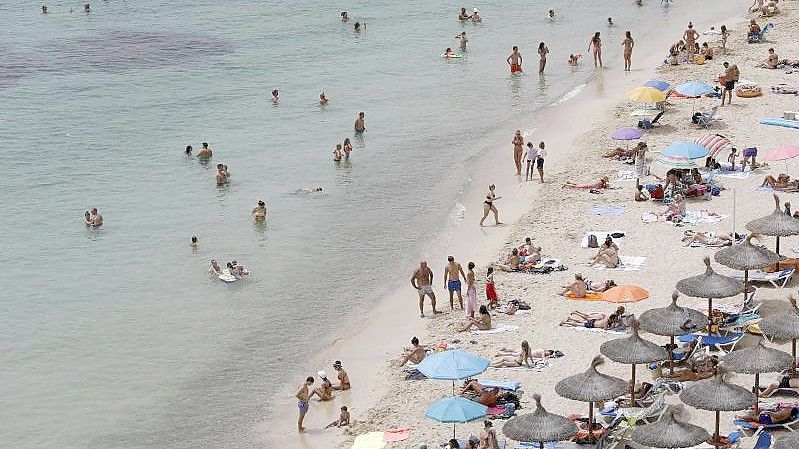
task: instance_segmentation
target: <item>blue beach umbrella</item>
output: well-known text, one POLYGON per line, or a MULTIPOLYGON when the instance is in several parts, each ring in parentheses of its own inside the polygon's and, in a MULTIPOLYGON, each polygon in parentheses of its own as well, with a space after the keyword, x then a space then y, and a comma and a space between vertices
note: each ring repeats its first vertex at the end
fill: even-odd
POLYGON ((661 152, 661 156, 668 158, 693 159, 702 158, 707 156, 709 152, 709 149, 694 142, 681 140, 680 141, 676 141, 671 144, 661 152))
POLYGON ((671 84, 667 82, 662 80, 650 80, 645 83, 644 84, 645 87, 651 87, 661 91, 664 92, 668 90, 671 84))
POLYGON ((470 378, 482 373, 486 370, 490 363, 488 360, 457 349, 453 349, 433 354, 424 358, 422 362, 417 367, 420 372, 430 379, 445 380, 461 380, 470 378))
POLYGON ((705 83, 698 81, 692 81, 694 82, 689 82, 678 85, 675 89, 680 94, 690 97, 699 97, 714 92, 714 88, 705 83))
POLYGON ((469 422, 486 417, 488 407, 481 404, 462 397, 447 397, 438 400, 428 406, 425 416, 430 419, 443 423, 453 423, 453 438, 455 438, 455 424, 469 422))

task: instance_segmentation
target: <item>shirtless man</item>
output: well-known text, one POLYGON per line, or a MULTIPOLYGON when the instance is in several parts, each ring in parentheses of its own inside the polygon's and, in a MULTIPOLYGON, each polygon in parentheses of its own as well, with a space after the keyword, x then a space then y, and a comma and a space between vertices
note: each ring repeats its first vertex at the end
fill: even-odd
POLYGON ((423 307, 424 309, 424 299, 425 295, 430 296, 433 314, 441 313, 436 310, 436 298, 432 288, 433 276, 432 270, 428 267, 427 263, 424 261, 420 263, 420 267, 414 272, 410 280, 412 286, 418 291, 420 315, 424 319, 423 307))
POLYGON ((360 111, 354 123, 354 126, 355 132, 359 134, 364 132, 366 131, 365 124, 365 113, 360 111))
POLYGON ((332 388, 335 390, 349 390, 351 387, 351 385, 347 372, 343 369, 341 361, 335 361, 333 365, 334 370, 336 370, 338 374, 337 375, 339 382, 337 385, 333 385, 332 388))
POLYGON ((455 36, 455 37, 459 42, 461 50, 465 50, 467 46, 468 40, 467 36, 465 31, 460 34, 455 36))
POLYGON ((685 41, 687 53, 688 62, 693 64, 694 60, 694 55, 696 48, 696 39, 700 36, 693 28, 693 24, 689 22, 688 26, 684 33, 683 40, 685 41))
POLYGON ((522 157, 523 153, 524 141, 520 130, 517 130, 513 139, 512 142, 514 146, 514 160, 516 167, 516 175, 520 176, 521 169, 522 165, 522 157))
POLYGON ((462 7, 460 12, 458 18, 460 21, 464 21, 469 19, 472 17, 466 12, 466 8, 464 7, 462 7))
POLYGON ((295 396, 298 400, 299 415, 297 424, 298 426, 298 432, 302 433, 306 430, 303 426, 303 421, 305 416, 309 409, 309 400, 312 393, 310 392, 309 387, 313 385, 315 379, 311 376, 308 376, 303 384, 299 388, 295 396))
POLYGON ((449 299, 452 311, 454 308, 454 300, 453 296, 454 292, 457 292, 460 306, 463 310, 463 302, 460 276, 466 277, 461 265, 455 261, 454 256, 448 256, 448 263, 445 268, 444 281, 445 287, 449 292, 449 299))
POLYGON ((265 221, 267 212, 266 210, 265 203, 261 200, 259 200, 256 206, 252 209, 251 213, 255 220, 259 222, 261 221, 265 221))
POLYGON ((420 363, 424 359, 426 355, 425 349, 420 345, 417 337, 412 337, 411 342, 412 346, 399 361, 399 366, 403 366, 409 362, 416 364, 420 363))
POLYGON ((568 294, 573 298, 586 298, 587 292, 587 285, 583 278, 582 273, 576 273, 574 276, 574 282, 568 286, 565 286, 563 291, 560 295, 564 296, 568 294))
POLYGON ((522 66, 523 60, 522 56, 519 52, 517 46, 513 46, 513 51, 505 61, 509 64, 511 73, 513 74, 522 72, 522 66))
POLYGON ((97 208, 92 208, 87 217, 86 215, 85 221, 88 226, 95 228, 102 226, 103 222, 103 218, 101 214, 99 214, 97 208))
POLYGON ((197 157, 203 159, 207 159, 212 157, 212 151, 209 147, 207 142, 202 142, 202 149, 198 152, 197 157))

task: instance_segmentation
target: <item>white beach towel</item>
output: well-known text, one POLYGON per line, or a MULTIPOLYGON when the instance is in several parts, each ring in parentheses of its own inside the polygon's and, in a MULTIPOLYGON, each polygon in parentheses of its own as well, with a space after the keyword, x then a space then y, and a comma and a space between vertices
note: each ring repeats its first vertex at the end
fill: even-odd
MULTIPOLYGON (((706 211, 703 210, 699 211, 687 211, 685 217, 683 217, 682 223, 687 224, 713 223, 717 223, 723 220, 729 216, 726 214, 717 214, 711 215, 706 211)), ((672 224, 676 225, 679 223, 674 223, 672 224)))
POLYGON ((615 268, 607 268, 606 266, 598 264, 594 265, 591 265, 591 268, 599 270, 618 271, 638 271, 643 265, 646 259, 646 256, 620 256, 620 262, 621 262, 619 266, 615 268))
POLYGON ((513 325, 500 325, 502 326, 497 326, 487 330, 472 330, 471 333, 478 334, 491 334, 504 333, 514 331, 519 329, 519 326, 513 325))
MULTIPOLYGON (((595 235, 600 246, 604 241, 607 236, 614 233, 619 233, 626 234, 621 231, 587 231, 581 241, 581 248, 589 248, 588 244, 589 236, 591 235, 595 235)), ((625 238, 623 237, 619 238, 613 238, 613 242, 620 246, 620 242, 625 238)))
POLYGON ((634 181, 637 179, 637 175, 635 170, 619 170, 617 174, 617 180, 622 181, 634 181))
POLYGON ((586 331, 604 333, 622 335, 624 335, 628 333, 626 328, 607 329, 597 328, 586 328, 583 326, 563 326, 569 328, 586 331))
POLYGON ((552 366, 547 359, 538 359, 533 362, 532 366, 525 366, 527 365, 516 367, 501 367, 503 368, 491 367, 491 368, 499 370, 516 371, 525 371, 540 372, 552 366))
POLYGON ((714 176, 718 177, 736 179, 749 179, 751 172, 749 171, 742 172, 740 171, 721 171, 714 176))
POLYGON ((653 223, 659 221, 659 217, 656 213, 646 212, 641 214, 641 221, 645 223, 653 223))

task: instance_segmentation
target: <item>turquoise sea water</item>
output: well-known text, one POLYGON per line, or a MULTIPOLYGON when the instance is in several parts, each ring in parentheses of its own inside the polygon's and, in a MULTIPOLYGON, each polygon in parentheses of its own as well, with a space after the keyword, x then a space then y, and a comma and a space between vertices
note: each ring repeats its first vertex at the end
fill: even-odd
POLYGON ((254 447, 250 427, 265 414, 269 395, 344 316, 374 304, 399 279, 405 282, 413 249, 431 238, 453 215, 453 205, 466 177, 468 160, 488 147, 485 135, 555 101, 590 78, 593 68, 585 63, 576 71, 564 63, 570 52, 584 53, 593 31, 603 32, 606 58, 620 71, 620 43, 627 23, 637 38, 644 40, 652 25, 636 26, 645 17, 665 17, 670 13, 654 4, 640 8, 607 0, 558 2, 559 22, 545 19, 550 3, 513 0, 479 2, 483 23, 458 23, 459 2, 336 2, 143 0, 96 2, 90 15, 81 13, 81 3, 48 3, 50 14, 40 14, 38 3, 0 4, 0 132, 2 161, 8 172, 0 181, 3 194, 0 317, 0 447, 125 448, 254 447), (239 260, 254 272, 246 281, 226 286, 206 274, 211 259, 239 260), (354 143, 351 161, 334 166, 329 152, 350 133, 357 111, 365 111, 368 132, 354 143), (445 61, 438 57, 462 30, 471 38, 465 59, 445 61), (183 146, 206 141, 216 150, 210 166, 182 156, 183 146), (525 54, 528 73, 517 79, 508 75, 505 59, 514 44, 525 54), (265 199, 271 212, 268 227, 254 226, 248 212, 258 199, 265 199), (536 45, 543 39, 552 51, 546 77, 536 75, 536 45), (85 229, 82 212, 97 206, 107 222, 99 231, 85 229), (214 165, 228 164, 233 181, 222 189, 214 184, 214 165), (296 188, 323 186, 325 195, 294 194, 296 188), (316 100, 323 89, 330 97, 330 105, 320 109, 316 100), (280 88, 281 104, 271 105, 269 91, 280 88), (349 25, 337 21, 342 8, 351 12, 349 25), (188 245, 192 234, 201 239, 196 253, 188 245), (359 35, 351 27, 357 19, 367 24, 359 35), (611 14, 619 26, 609 29, 604 22, 611 14))

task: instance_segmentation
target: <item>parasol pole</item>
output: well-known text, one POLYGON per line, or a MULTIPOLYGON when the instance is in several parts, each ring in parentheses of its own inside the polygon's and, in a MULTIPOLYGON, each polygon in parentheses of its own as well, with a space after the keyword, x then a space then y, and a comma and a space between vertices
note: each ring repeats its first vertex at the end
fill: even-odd
MULTIPOLYGON (((776 252, 779 257, 780 254, 780 236, 776 236, 776 252)), ((779 259, 776 264, 776 272, 779 272, 780 269, 779 264, 779 259)))
POLYGON ((755 380, 754 391, 756 402, 755 400, 755 405, 754 412, 755 410, 755 415, 759 415, 759 373, 755 373, 755 380))
POLYGON ((632 375, 631 396, 631 406, 635 408, 635 387, 636 381, 635 383, 636 375, 636 364, 632 364, 632 375))
POLYGON ((675 345, 675 338, 674 336, 670 336, 670 343, 668 352, 669 354, 669 364, 670 374, 673 375, 674 373, 674 364, 673 353, 673 349, 675 345))
POLYGON ((732 217, 732 227, 733 227, 732 231, 733 241, 735 240, 736 226, 736 191, 734 187, 732 190, 732 199, 733 203, 732 212, 733 210, 732 217))
POLYGON ((592 428, 593 430, 594 412, 594 406, 593 401, 589 401, 589 408, 588 435, 588 439, 589 443, 593 439, 593 435, 592 428))
POLYGON ((745 269, 744 272, 744 292, 743 290, 744 296, 744 306, 745 308, 747 303, 748 283, 748 269, 745 269))
POLYGON ((712 320, 711 322, 712 316, 712 304, 713 298, 708 298, 708 321, 707 330, 708 336, 712 335, 711 328, 712 330, 712 320))
POLYGON ((720 443, 720 411, 716 410, 718 411, 715 411, 716 416, 715 425, 715 433, 713 437, 713 446, 715 447, 719 447, 720 443))
POLYGON ((797 341, 794 337, 794 339, 792 339, 792 350, 793 362, 791 370, 792 374, 796 372, 796 367, 797 347, 797 341))

